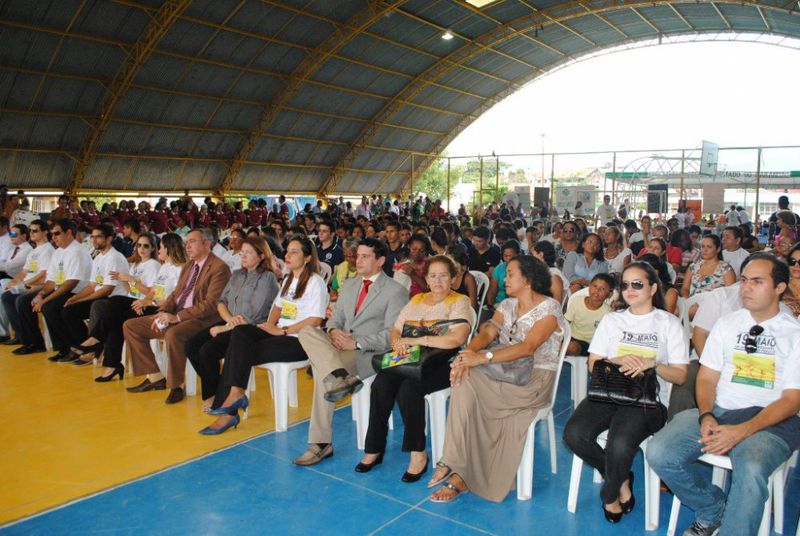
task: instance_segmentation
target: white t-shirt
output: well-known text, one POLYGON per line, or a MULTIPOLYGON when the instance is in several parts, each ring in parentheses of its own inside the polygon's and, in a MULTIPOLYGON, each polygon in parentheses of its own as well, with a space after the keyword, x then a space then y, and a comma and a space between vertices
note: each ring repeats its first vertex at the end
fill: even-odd
POLYGON ((227 264, 231 271, 231 273, 241 268, 242 257, 241 256, 241 249, 239 253, 235 253, 231 250, 228 250, 223 257, 221 257, 223 261, 227 264))
POLYGON ((598 207, 596 211, 596 215, 601 225, 606 225, 614 218, 615 212, 615 208, 612 206, 603 204, 598 207))
POLYGON ((159 302, 167 298, 173 292, 177 285, 182 268, 169 262, 166 262, 160 266, 154 285, 155 290, 153 300, 159 302))
POLYGON ((224 259, 227 254, 228 250, 224 248, 221 244, 217 243, 213 246, 212 251, 212 253, 218 257, 224 260, 224 259))
POLYGON ((726 251, 728 250, 723 250, 723 260, 727 261, 730 264, 734 271, 737 279, 739 279, 741 272, 741 266, 744 261, 750 254, 748 251, 740 248, 732 252, 726 251))
MULTIPOLYGON (((329 299, 326 285, 322 277, 315 273, 309 279, 301 299, 294 300, 294 295, 299 279, 294 277, 287 293, 283 296, 282 286, 272 305, 281 309, 281 313, 278 323, 278 327, 286 327, 310 317, 320 318, 324 319, 329 299)), ((297 333, 289 335, 297 337, 297 333)))
MULTIPOLYGON (((658 308, 644 315, 634 315, 628 310, 606 314, 599 323, 589 348, 590 353, 609 358, 630 354, 646 358, 655 358, 657 364, 689 364, 688 343, 684 336, 683 329, 677 317, 658 308)), ((660 395, 663 405, 668 406, 672 384, 659 377, 660 395)))
POLYGON ((739 216, 739 212, 734 209, 730 209, 726 214, 729 226, 738 226, 740 223, 739 216))
POLYGON ((141 291, 141 286, 152 287, 156 281, 161 265, 157 260, 151 258, 145 261, 130 266, 130 274, 135 280, 128 283, 129 290, 127 296, 138 300, 144 296, 141 291))
POLYGON ((125 257, 116 248, 111 248, 107 253, 98 253, 92 261, 92 282, 95 284, 94 291, 98 291, 104 286, 113 286, 114 288, 109 296, 122 296, 126 295, 126 291, 119 281, 111 278, 111 272, 119 272, 125 274, 129 274, 129 265, 125 257))
POLYGON ((755 406, 765 407, 779 399, 784 389, 800 389, 800 337, 800 324, 789 314, 782 312, 760 324, 765 330, 755 338, 757 348, 755 352, 748 354, 745 349, 745 340, 751 327, 757 324, 747 309, 740 309, 721 318, 716 322, 707 340, 700 360, 701 364, 721 373, 716 392, 716 404, 725 409, 738 409, 755 406))
POLYGON ((66 280, 78 280, 78 284, 73 288, 72 293, 78 293, 88 285, 92 275, 92 260, 90 254, 77 240, 73 240, 67 248, 63 249, 56 249, 52 255, 46 277, 48 281, 53 281, 57 290, 66 280))
MULTIPOLYGON (((696 313, 691 323, 693 327, 697 327, 710 332, 718 319, 730 313, 739 310, 743 308, 740 291, 741 283, 737 282, 730 286, 717 288, 711 291, 699 294, 702 298, 696 313)), ((792 314, 789 308, 782 300, 779 305, 781 311, 792 314)))
POLYGON ((612 259, 605 258, 608 266, 608 273, 610 274, 621 273, 624 267, 624 259, 629 256, 632 256, 632 252, 629 248, 625 248, 619 252, 617 256, 612 259))
POLYGON ((746 224, 750 222, 750 219, 748 213, 744 210, 740 210, 742 211, 738 211, 738 215, 740 223, 742 224, 746 224))
POLYGON ((40 273, 47 271, 51 259, 55 251, 55 249, 50 242, 45 242, 44 244, 36 246, 28 255, 24 269, 28 274, 28 279, 31 279, 40 273))

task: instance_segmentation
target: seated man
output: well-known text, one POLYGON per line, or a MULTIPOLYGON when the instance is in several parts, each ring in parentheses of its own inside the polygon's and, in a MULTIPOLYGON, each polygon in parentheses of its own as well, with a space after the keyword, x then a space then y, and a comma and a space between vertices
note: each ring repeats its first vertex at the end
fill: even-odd
POLYGON ((370 237, 361 241, 358 247, 356 265, 358 276, 344 281, 325 331, 308 326, 299 332, 300 342, 312 365, 314 382, 314 390, 309 431, 310 448, 293 462, 303 466, 313 465, 333 455, 332 434, 332 420, 336 402, 359 390, 363 384, 356 374, 366 377, 374 375, 370 360, 373 354, 386 352, 391 348, 389 336, 398 314, 408 300, 408 290, 384 274, 382 267, 387 255, 387 246, 381 241, 370 237))
POLYGON ((713 535, 751 535, 757 533, 768 492, 767 479, 800 445, 800 352, 800 324, 780 309, 779 303, 789 281, 788 267, 771 255, 756 252, 742 264, 741 293, 743 308, 720 318, 714 325, 704 347, 697 376, 696 391, 698 408, 681 412, 651 440, 647 450, 647 459, 653 468, 681 501, 695 512, 695 520, 683 536, 713 535), (727 498, 721 489, 713 485, 706 470, 698 459, 704 453, 730 456, 733 476, 727 498))
MULTIPOLYGON (((64 331, 58 329, 57 323, 64 305, 73 295, 81 291, 87 286, 91 276, 92 259, 89 253, 76 238, 78 225, 72 220, 65 219, 55 221, 51 233, 57 248, 53 253, 47 270, 46 283, 30 303, 30 311, 19 310, 22 340, 26 345, 12 352, 19 355, 44 351, 44 345, 36 313, 43 312, 53 346, 58 352, 48 359, 56 361, 70 354, 70 340, 62 336, 64 331)), ((19 305, 28 307, 26 302, 19 305)))
POLYGON ((191 337, 221 321, 216 305, 232 273, 224 261, 212 253, 213 235, 209 228, 191 230, 186 241, 186 253, 190 260, 183 267, 176 288, 160 307, 158 313, 127 320, 123 325, 124 338, 130 349, 135 375, 147 374, 147 378, 140 384, 126 390, 135 393, 171 388, 165 403, 171 404, 179 402, 185 397, 183 388, 186 363, 185 344, 191 337), (165 338, 169 356, 168 375, 166 382, 159 369, 149 343, 151 338, 165 338))

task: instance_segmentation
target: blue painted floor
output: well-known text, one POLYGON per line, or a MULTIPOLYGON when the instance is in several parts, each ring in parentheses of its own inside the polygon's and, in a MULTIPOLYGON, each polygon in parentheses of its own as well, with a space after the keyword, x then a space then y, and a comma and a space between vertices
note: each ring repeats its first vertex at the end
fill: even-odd
MULTIPOLYGON (((403 429, 397 411, 385 462, 366 475, 352 471, 361 456, 355 445, 355 427, 349 407, 335 412, 335 456, 312 468, 298 468, 290 462, 306 448, 307 423, 298 424, 282 434, 271 433, 208 456, 6 527, 3 532, 10 534, 274 534, 518 534, 601 535, 644 534, 644 512, 640 505, 618 525, 607 524, 600 511, 599 485, 592 482, 590 469, 584 468, 577 512, 574 516, 565 510, 572 457, 561 444, 560 436, 571 411, 568 367, 561 381, 557 405, 558 475, 550 474, 546 427, 541 425, 537 433, 533 501, 517 501, 514 491, 499 505, 468 494, 447 505, 429 503, 424 479, 412 485, 400 482, 408 457, 400 451, 403 429)), ((787 497, 785 534, 794 535, 800 506, 800 482, 795 471, 791 477, 787 497)), ((665 534, 672 495, 662 494, 659 531, 650 534, 665 534)), ((642 504, 644 496, 641 458, 634 461, 635 493, 642 504)), ((684 508, 678 526, 678 535, 692 521, 692 513, 684 508)), ((109 460, 97 463, 124 463, 124 460, 109 460)), ((195 433, 178 430, 174 433, 195 433)))

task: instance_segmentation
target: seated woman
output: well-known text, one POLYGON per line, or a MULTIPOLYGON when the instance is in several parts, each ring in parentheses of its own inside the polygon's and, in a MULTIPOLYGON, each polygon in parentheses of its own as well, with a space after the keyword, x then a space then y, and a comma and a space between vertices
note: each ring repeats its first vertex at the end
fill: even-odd
POLYGON ((306 326, 319 327, 323 322, 329 299, 326 285, 322 277, 318 274, 319 264, 314 243, 304 235, 296 232, 287 243, 285 262, 289 272, 284 281, 280 293, 275 297, 267 321, 256 325, 246 324, 236 326, 231 335, 218 388, 209 415, 220 415, 212 424, 199 432, 204 435, 218 435, 239 424, 238 409, 247 407, 249 402, 245 392, 253 366, 264 363, 301 361, 309 359, 298 340, 298 332, 306 326))
POLYGON ((483 325, 479 333, 452 363, 451 378, 452 390, 443 453, 428 487, 446 483, 430 497, 433 502, 449 502, 468 490, 491 501, 500 502, 509 492, 521 457, 527 431, 539 409, 548 405, 555 382, 564 324, 560 303, 550 297, 550 277, 548 266, 532 256, 519 256, 508 263, 505 286, 509 297, 500 304, 491 319, 483 325))
MULTIPOLYGON (((680 294, 684 298, 690 297, 700 292, 706 292, 724 286, 730 286, 736 282, 736 276, 730 264, 723 260, 720 237, 712 234, 703 238, 700 249, 700 259, 689 267, 686 271, 680 294)), ((689 309, 689 319, 693 318, 698 306, 694 305, 689 309)))
POLYGON ((220 361, 226 353, 234 328, 241 325, 262 323, 266 320, 271 306, 279 290, 279 285, 275 274, 271 269, 273 264, 271 251, 265 239, 252 237, 244 240, 241 249, 241 268, 234 271, 221 296, 216 308, 223 322, 203 330, 186 342, 185 349, 188 358, 201 380, 204 410, 209 410, 218 387, 220 375, 220 361))
POLYGON ((789 251, 787 258, 787 262, 789 266, 790 276, 788 291, 784 293, 784 302, 790 309, 795 318, 800 318, 800 242, 789 251))
POLYGON ((679 293, 671 283, 669 277, 667 265, 664 260, 651 253, 647 253, 640 256, 638 260, 650 264, 656 271, 661 283, 661 287, 664 298, 664 310, 672 314, 678 315, 677 306, 679 293))
POLYGON ((608 265, 604 259, 603 250, 603 242, 597 234, 593 233, 588 233, 581 239, 577 250, 567 254, 564 264, 563 273, 570 282, 570 292, 574 293, 584 287, 588 286, 592 278, 599 273, 608 273, 608 265))
POLYGON ((478 304, 478 300, 477 283, 474 276, 469 272, 469 257, 465 247, 453 247, 449 255, 454 261, 456 265, 457 273, 451 282, 451 288, 458 293, 467 296, 473 309, 477 312, 478 304))
POLYGON ((550 290, 553 298, 562 304, 565 292, 569 293, 569 282, 560 269, 556 267, 557 257, 555 246, 550 242, 545 240, 541 240, 535 244, 534 251, 530 253, 548 266, 550 274, 550 290))
POLYGON ((585 297, 579 295, 570 299, 564 317, 571 325, 571 339, 568 346, 567 355, 588 356, 588 349, 596 328, 602 318, 613 310, 606 302, 611 295, 615 287, 616 280, 612 275, 600 273, 593 277, 588 288, 588 293, 585 297))
POLYGON ((695 246, 688 231, 684 229, 676 229, 670 238, 670 245, 675 248, 679 249, 681 253, 681 263, 673 266, 677 273, 677 278, 674 285, 681 289, 686 270, 699 258, 700 254, 699 250, 695 246))
POLYGON ((153 314, 157 308, 172 292, 177 285, 181 270, 187 259, 184 243, 180 236, 174 233, 167 233, 161 238, 158 254, 159 267, 146 258, 151 256, 156 244, 151 234, 142 234, 137 241, 137 255, 145 261, 134 264, 130 274, 139 273, 135 280, 122 274, 117 275, 129 289, 128 295, 110 299, 104 315, 100 317, 84 346, 96 340, 98 355, 101 349, 103 369, 95 381, 100 383, 109 382, 117 375, 123 380, 122 350, 124 341, 122 326, 126 320, 145 314, 153 314), (157 268, 155 275, 151 271, 157 268))
POLYGON ((502 262, 493 268, 490 280, 490 284, 486 299, 487 304, 491 306, 495 306, 502 302, 506 297, 506 292, 504 283, 507 265, 510 260, 520 255, 521 252, 519 242, 513 238, 503 243, 501 248, 502 262))
POLYGON ((600 472, 604 479, 600 494, 605 519, 613 523, 619 522, 623 514, 631 512, 636 501, 632 492, 633 476, 630 469, 640 443, 665 425, 671 384, 684 383, 688 361, 688 348, 679 319, 665 311, 660 280, 651 265, 636 261, 627 266, 622 273, 620 286, 622 311, 606 315, 598 326, 589 349, 589 371, 593 369, 595 363, 604 360, 619 365, 621 373, 633 377, 639 376, 649 369, 654 369, 660 386, 662 404, 657 408, 648 409, 584 399, 575 410, 565 427, 563 439, 567 447, 576 455, 600 472), (601 447, 597 442, 598 435, 608 429, 606 448, 601 447))
MULTIPOLYGON (((366 472, 382 462, 385 450, 388 430, 387 422, 396 400, 404 422, 403 452, 411 452, 409 466, 401 479, 405 482, 416 482, 427 470, 429 461, 425 449, 425 395, 449 387, 450 363, 446 359, 425 369, 422 382, 383 371, 378 372, 371 389, 370 416, 365 445, 365 453, 360 463, 355 467, 355 472, 366 472)), ((425 275, 430 291, 413 297, 400 313, 390 334, 393 351, 399 355, 406 355, 411 346, 419 345, 431 348, 451 349, 458 348, 466 342, 474 316, 468 297, 451 290, 451 283, 457 272, 455 263, 448 257, 439 255, 430 258, 425 269, 425 275), (421 325, 431 325, 435 322, 462 319, 467 322, 450 326, 441 335, 416 338, 402 337, 403 325, 411 322, 421 325)))
POLYGON ((613 274, 620 273, 625 266, 630 263, 632 254, 630 249, 625 247, 622 234, 619 228, 611 224, 602 235, 604 239, 604 257, 608 265, 608 273, 613 274))

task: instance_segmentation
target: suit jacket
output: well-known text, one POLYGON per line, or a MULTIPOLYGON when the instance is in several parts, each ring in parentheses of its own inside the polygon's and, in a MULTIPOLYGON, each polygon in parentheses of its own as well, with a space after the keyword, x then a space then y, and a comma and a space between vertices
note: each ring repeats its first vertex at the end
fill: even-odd
MULTIPOLYGON (((217 313, 217 303, 231 276, 230 270, 227 264, 213 253, 210 253, 199 274, 195 285, 192 306, 180 311, 180 317, 182 321, 193 319, 204 320, 213 319, 217 313)), ((191 273, 195 262, 191 261, 185 264, 180 274, 177 286, 161 306, 159 310, 172 313, 178 313, 177 301, 191 273)))
POLYGON ((363 278, 359 277, 348 279, 342 285, 331 316, 326 325, 328 329, 335 328, 352 333, 360 348, 357 352, 358 373, 362 377, 369 377, 375 373, 371 365, 371 358, 373 354, 386 352, 391 348, 390 339, 391 330, 401 310, 408 301, 409 294, 406 288, 387 276, 381 271, 374 283, 370 286, 366 297, 358 313, 355 314, 356 303, 361 290, 363 278))

